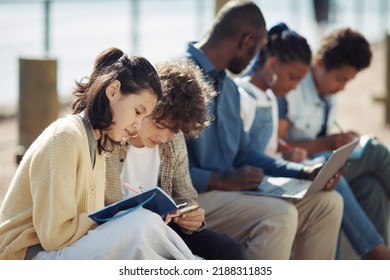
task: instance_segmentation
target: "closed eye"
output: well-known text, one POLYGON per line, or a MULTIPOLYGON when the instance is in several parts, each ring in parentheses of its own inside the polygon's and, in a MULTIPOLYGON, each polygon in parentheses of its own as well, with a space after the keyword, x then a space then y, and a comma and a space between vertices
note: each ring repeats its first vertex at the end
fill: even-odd
POLYGON ((139 106, 135 108, 136 115, 140 115, 145 114, 146 110, 144 106, 143 105, 139 105, 139 106))

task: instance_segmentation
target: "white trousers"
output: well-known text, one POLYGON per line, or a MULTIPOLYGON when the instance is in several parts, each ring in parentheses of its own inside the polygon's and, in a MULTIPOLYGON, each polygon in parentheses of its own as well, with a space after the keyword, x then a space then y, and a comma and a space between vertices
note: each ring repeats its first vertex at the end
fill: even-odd
POLYGON ((34 259, 44 260, 51 259, 69 259, 76 260, 85 259, 89 260, 96 259, 102 259, 106 260, 110 259, 135 260, 150 260, 173 259, 181 260, 186 259, 195 259, 194 256, 181 238, 168 226, 163 221, 160 216, 148 210, 141 208, 120 218, 109 221, 90 231, 83 237, 68 247, 53 251, 41 251, 34 259))

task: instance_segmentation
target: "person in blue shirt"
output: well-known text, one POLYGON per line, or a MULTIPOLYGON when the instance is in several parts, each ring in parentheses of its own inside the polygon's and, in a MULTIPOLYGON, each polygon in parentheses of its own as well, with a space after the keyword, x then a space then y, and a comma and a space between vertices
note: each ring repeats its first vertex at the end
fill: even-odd
MULTIPOLYGON (((319 47, 313 59, 311 69, 295 90, 291 91, 286 97, 278 99, 279 107, 279 134, 285 138, 291 145, 305 148, 310 156, 315 157, 318 153, 327 154, 360 135, 354 131, 339 131, 336 120, 337 94, 341 93, 348 82, 355 78, 358 73, 369 66, 372 55, 369 43, 362 34, 350 28, 342 28, 334 31, 322 39, 319 47)), ((390 153, 387 147, 380 140, 375 138, 369 141, 361 157, 350 160, 349 165, 344 175, 356 197, 385 240, 388 245, 388 228, 389 214, 388 203, 390 196, 390 153)))
POLYGON ((260 48, 265 45, 267 38, 264 18, 258 6, 251 1, 229 1, 218 13, 209 31, 201 41, 189 44, 185 57, 190 58, 202 69, 205 76, 217 89, 218 94, 209 104, 211 123, 198 138, 187 141, 191 178, 199 193, 199 203, 205 209, 208 228, 227 234, 244 245, 248 259, 333 259, 335 255, 337 239, 342 216, 343 203, 340 195, 333 191, 340 175, 338 172, 327 184, 325 188, 329 190, 314 195, 299 202, 292 202, 280 199, 242 194, 242 190, 256 189, 265 175, 292 177, 310 179, 318 169, 300 164, 271 158, 255 150, 244 130, 240 115, 240 104, 238 88, 227 71, 237 74, 243 71, 260 48))
MULTIPOLYGON (((311 51, 305 38, 294 32, 281 22, 269 30, 267 46, 261 50, 247 73, 236 81, 239 86, 241 101, 241 114, 244 122, 252 141, 258 149, 276 157, 278 152, 286 147, 278 148, 277 134, 278 130, 278 104, 275 96, 286 96, 290 90, 294 89, 310 69, 311 61, 311 51), (268 82, 269 72, 275 76, 273 84, 268 82), (254 112, 254 116, 250 117, 252 111, 254 112), (247 101, 251 97, 251 102, 247 101)), ((383 239, 359 204, 345 179, 343 177, 335 189, 343 196, 344 204, 344 211, 342 223, 342 228, 355 251, 358 255, 374 259, 390 259, 390 251, 386 246, 383 239)))

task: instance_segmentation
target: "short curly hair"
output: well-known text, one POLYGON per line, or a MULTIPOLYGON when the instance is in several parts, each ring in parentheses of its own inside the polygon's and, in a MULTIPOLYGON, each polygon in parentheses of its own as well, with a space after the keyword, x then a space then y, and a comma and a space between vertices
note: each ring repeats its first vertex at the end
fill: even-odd
POLYGON ((209 123, 208 107, 209 99, 216 95, 216 93, 212 85, 206 81, 199 67, 189 60, 185 59, 177 61, 165 61, 157 63, 156 68, 158 74, 160 78, 163 92, 163 96, 156 106, 152 114, 152 118, 158 123, 162 121, 167 121, 170 125, 168 128, 175 132, 182 131, 185 137, 197 137, 201 132, 209 123))
POLYGON ((359 71, 369 66, 372 58, 372 53, 370 49, 370 45, 364 36, 360 33, 349 28, 344 28, 336 30, 321 40, 320 46, 316 56, 322 57, 325 67, 328 71, 334 69, 344 66, 351 66, 355 68, 359 71))

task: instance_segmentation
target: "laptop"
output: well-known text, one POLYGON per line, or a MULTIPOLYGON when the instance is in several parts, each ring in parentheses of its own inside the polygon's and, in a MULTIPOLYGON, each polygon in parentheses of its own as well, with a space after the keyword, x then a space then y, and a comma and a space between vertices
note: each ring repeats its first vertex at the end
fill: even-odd
POLYGON ((345 164, 349 157, 349 156, 355 148, 359 142, 359 138, 357 138, 334 151, 326 161, 318 174, 313 181, 292 178, 278 177, 265 177, 263 181, 259 185, 258 189, 245 191, 246 194, 266 196, 302 200, 305 196, 316 193, 322 190, 330 178, 345 164))

